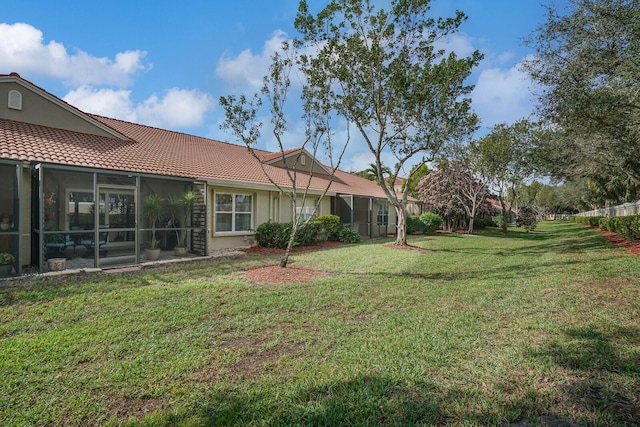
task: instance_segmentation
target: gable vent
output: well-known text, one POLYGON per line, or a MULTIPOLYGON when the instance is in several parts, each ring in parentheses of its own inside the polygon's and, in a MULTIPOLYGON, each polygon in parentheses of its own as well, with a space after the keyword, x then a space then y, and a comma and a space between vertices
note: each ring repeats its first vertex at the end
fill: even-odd
POLYGON ((301 155, 300 159, 301 163, 302 166, 303 164, 303 167, 306 163, 306 159, 305 155, 301 155))
POLYGON ((15 90, 11 90, 8 94, 8 108, 18 110, 22 110, 22 95, 19 91, 15 90))

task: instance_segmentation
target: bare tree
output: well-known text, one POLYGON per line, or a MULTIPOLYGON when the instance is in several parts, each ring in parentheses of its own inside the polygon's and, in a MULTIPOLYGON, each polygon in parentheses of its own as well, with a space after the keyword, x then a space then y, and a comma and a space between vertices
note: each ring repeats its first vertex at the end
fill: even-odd
POLYGON ((330 126, 331 117, 325 103, 318 102, 318 87, 308 82, 304 87, 301 94, 301 101, 306 128, 305 138, 299 149, 309 151, 311 164, 306 164, 303 171, 300 167, 300 155, 289 160, 283 140, 287 130, 287 121, 284 112, 291 86, 290 76, 298 62, 299 54, 297 49, 285 41, 282 46, 282 52, 276 52, 273 56, 268 75, 264 79, 261 97, 256 93, 250 101, 245 95, 220 97, 220 103, 225 109, 226 119, 221 127, 228 130, 247 146, 248 150, 257 161, 266 177, 280 192, 289 198, 291 205, 292 226, 291 233, 285 252, 279 264, 282 268, 286 267, 298 230, 309 222, 317 210, 320 202, 330 188, 349 141, 349 136, 340 144, 334 143, 330 126), (265 99, 270 109, 273 135, 278 143, 282 162, 289 185, 285 186, 272 177, 262 153, 256 151, 256 146, 261 134, 262 123, 257 121, 257 113, 265 99), (317 159, 321 154, 328 159, 328 165, 321 165, 327 173, 323 178, 327 183, 314 208, 312 214, 303 219, 303 213, 299 206, 304 206, 312 183, 317 159))

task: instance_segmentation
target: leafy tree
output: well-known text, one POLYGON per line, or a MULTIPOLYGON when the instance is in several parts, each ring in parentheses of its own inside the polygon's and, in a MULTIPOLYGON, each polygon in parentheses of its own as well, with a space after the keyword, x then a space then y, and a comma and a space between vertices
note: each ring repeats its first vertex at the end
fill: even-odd
POLYGON ((413 166, 412 167, 409 174, 410 179, 405 180, 402 189, 403 193, 408 187, 408 195, 415 198, 419 198, 418 184, 422 178, 428 175, 431 171, 428 166, 424 163, 420 163, 413 166))
POLYGON ((572 184, 564 184, 555 186, 544 184, 538 181, 533 181, 531 184, 523 185, 518 192, 518 206, 530 206, 540 216, 545 217, 552 216, 555 220, 558 214, 571 214, 579 212, 580 200, 583 190, 572 184))
POLYGON ((287 159, 283 139, 287 126, 284 110, 290 88, 290 74, 299 57, 299 50, 286 42, 282 44, 282 52, 277 52, 273 55, 269 75, 265 77, 262 92, 262 98, 256 94, 250 101, 244 94, 238 97, 231 95, 220 98, 220 103, 225 109, 226 120, 221 127, 228 130, 246 145, 249 151, 258 162, 266 178, 290 199, 292 219, 291 230, 285 252, 280 262, 280 267, 286 267, 290 253, 298 233, 311 221, 313 214, 303 221, 302 210, 298 211, 297 206, 304 206, 313 177, 317 155, 322 153, 328 158, 331 164, 325 168, 329 173, 327 184, 314 207, 314 215, 320 202, 328 190, 348 144, 349 138, 342 145, 333 142, 330 126, 330 116, 325 104, 318 101, 318 90, 323 90, 308 81, 301 94, 301 98, 306 126, 305 139, 301 147, 311 153, 310 164, 305 167, 303 172, 299 173, 299 156, 292 161, 287 159), (273 134, 279 145, 281 158, 290 187, 285 187, 273 177, 262 158, 261 154, 256 152, 255 147, 260 136, 261 123, 256 120, 257 113, 263 102, 263 97, 267 101, 272 116, 273 134))
POLYGON ((536 50, 536 55, 526 63, 525 68, 540 88, 540 116, 553 130, 552 137, 544 141, 540 151, 541 159, 553 176, 560 179, 579 180, 586 176, 602 184, 602 189, 606 189, 605 183, 614 181, 620 177, 631 180, 636 185, 640 183, 640 86, 638 78, 640 74, 640 7, 638 0, 571 0, 567 14, 553 6, 548 6, 547 20, 525 42, 536 50))
POLYGON ((443 220, 444 229, 449 231, 456 228, 457 224, 464 215, 464 210, 453 196, 454 187, 451 182, 450 177, 444 170, 440 169, 431 172, 430 174, 421 179, 418 185, 419 200, 424 203, 426 210, 434 213, 440 216, 443 220))
POLYGON ((402 195, 396 194, 389 182, 393 183, 407 161, 420 154, 423 161, 432 160, 446 143, 473 132, 477 125, 477 117, 470 111, 470 99, 466 97, 473 88, 464 83, 473 68, 483 57, 476 51, 470 57, 458 58, 455 53, 447 54, 433 45, 445 36, 455 33, 466 17, 460 10, 453 18, 429 18, 429 0, 389 0, 387 9, 377 8, 372 0, 333 0, 316 15, 310 13, 307 1, 301 0, 295 25, 302 36, 301 43, 318 53, 303 59, 303 66, 313 84, 324 88, 319 92, 323 102, 356 127, 374 157, 377 170, 381 172, 383 153, 390 153, 397 159, 389 180, 380 179, 380 185, 397 214, 398 221, 395 245, 406 245, 406 213, 405 208, 409 186, 402 195))
POLYGON ((356 172, 356 174, 366 179, 372 181, 376 181, 379 185, 382 178, 383 180, 385 176, 389 176, 391 174, 391 170, 386 166, 381 163, 380 168, 374 163, 370 163, 368 168, 367 168, 362 171, 356 172))
POLYGON ((516 223, 518 227, 524 227, 527 233, 534 230, 537 224, 537 218, 535 210, 531 206, 525 205, 520 207, 517 216, 516 223))
POLYGON ((494 126, 490 133, 479 140, 472 143, 470 148, 477 154, 479 171, 500 202, 503 217, 502 228, 505 233, 510 219, 513 204, 516 199, 517 190, 524 181, 533 174, 532 154, 539 138, 537 126, 525 119, 521 120, 511 125, 503 123, 494 126))
POLYGON ((492 209, 488 200, 489 194, 489 189, 483 182, 472 173, 466 164, 460 162, 446 163, 440 164, 440 169, 432 172, 421 180, 418 186, 419 198, 425 205, 428 210, 441 216, 444 222, 445 229, 451 230, 457 226, 459 222, 466 221, 469 233, 473 232, 474 219, 480 213, 490 213, 492 209))
POLYGON ((480 179, 474 174, 466 163, 459 162, 455 162, 450 165, 451 182, 453 186, 452 196, 458 201, 465 211, 468 219, 468 233, 473 234, 474 220, 483 205, 487 205, 487 200, 490 195, 489 187, 480 179))

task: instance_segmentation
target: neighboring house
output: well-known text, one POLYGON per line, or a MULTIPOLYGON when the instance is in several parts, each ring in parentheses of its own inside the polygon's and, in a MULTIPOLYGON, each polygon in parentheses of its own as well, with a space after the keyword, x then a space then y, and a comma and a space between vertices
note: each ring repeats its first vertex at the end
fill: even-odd
MULTIPOLYGON (((281 222, 291 220, 291 203, 264 175, 258 161, 242 146, 85 113, 17 75, 0 75, 0 181, 3 186, 0 196, 0 252, 10 252, 16 256, 15 271, 20 274, 23 265, 33 265, 46 272, 46 259, 53 256, 65 256, 73 267, 73 259, 97 267, 136 264, 145 261, 143 246, 151 239, 152 227, 143 209, 146 197, 155 193, 166 199, 192 191, 197 193, 197 200, 184 225, 174 220, 183 214, 177 211, 174 218, 167 209, 162 220, 155 225, 163 250, 170 251, 176 244, 175 225, 187 232, 189 253, 205 255, 217 249, 246 247, 252 244, 256 227, 270 219, 281 222)), ((376 183, 342 171, 337 171, 326 196, 319 204, 317 214, 335 214, 365 237, 385 236, 395 232, 395 211, 389 208, 385 195, 376 183)), ((329 171, 305 150, 297 149, 284 153, 257 152, 270 177, 288 192, 291 186, 283 163, 297 158, 297 188, 309 187, 309 194, 299 212, 310 215, 329 181, 329 171)))

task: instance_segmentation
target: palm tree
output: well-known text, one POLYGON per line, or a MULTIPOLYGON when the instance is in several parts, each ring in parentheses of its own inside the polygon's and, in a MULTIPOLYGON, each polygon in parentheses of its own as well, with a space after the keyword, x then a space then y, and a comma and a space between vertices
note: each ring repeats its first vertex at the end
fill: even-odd
MULTIPOLYGON (((370 163, 368 168, 367 168, 362 171, 356 172, 356 175, 360 176, 371 181, 375 181, 380 185, 377 165, 374 163, 370 163)), ((388 175, 387 176, 391 175, 391 171, 387 166, 382 165, 382 176, 388 175)))

